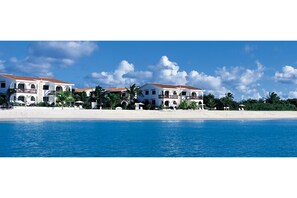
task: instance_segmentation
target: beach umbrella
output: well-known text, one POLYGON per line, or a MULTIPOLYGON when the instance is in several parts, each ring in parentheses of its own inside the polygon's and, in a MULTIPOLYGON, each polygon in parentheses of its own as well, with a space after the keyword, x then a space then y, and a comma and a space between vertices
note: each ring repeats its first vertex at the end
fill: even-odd
POLYGON ((81 101, 76 101, 75 104, 83 104, 85 102, 81 101))

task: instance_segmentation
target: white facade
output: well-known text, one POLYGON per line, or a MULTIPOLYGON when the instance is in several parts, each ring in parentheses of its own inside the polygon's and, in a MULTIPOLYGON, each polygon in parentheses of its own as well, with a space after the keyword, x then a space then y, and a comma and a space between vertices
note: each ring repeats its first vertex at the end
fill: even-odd
POLYGON ((46 102, 50 104, 56 103, 56 98, 55 96, 57 92, 69 90, 67 91, 72 91, 74 84, 72 84, 49 78, 34 78, 17 76, 6 74, 0 74, 0 92, 8 96, 7 91, 11 89, 10 97, 9 101, 13 103, 16 102, 28 105, 42 102, 46 102))
POLYGON ((178 107, 182 100, 185 100, 192 101, 196 102, 199 107, 203 108, 203 90, 195 87, 178 85, 177 86, 173 85, 153 84, 146 84, 143 86, 141 88, 143 96, 138 96, 138 100, 142 102, 148 102, 154 106, 157 107, 163 105, 166 107, 178 107))

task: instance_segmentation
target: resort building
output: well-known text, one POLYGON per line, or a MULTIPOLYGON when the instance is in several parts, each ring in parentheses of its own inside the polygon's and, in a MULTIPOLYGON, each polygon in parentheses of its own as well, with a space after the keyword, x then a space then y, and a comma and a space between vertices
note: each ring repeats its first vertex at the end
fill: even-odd
POLYGON ((91 92, 95 91, 95 88, 80 88, 82 89, 77 88, 76 87, 75 92, 80 93, 85 92, 88 98, 89 97, 91 96, 91 92))
POLYGON ((0 74, 0 93, 4 94, 8 96, 10 102, 14 103, 14 102, 27 105, 34 104, 42 102, 46 102, 49 104, 56 103, 56 94, 62 91, 72 91, 74 84, 51 78, 39 78, 31 77, 17 76, 10 74, 0 74))
POLYGON ((105 88, 105 91, 108 93, 114 93, 119 95, 121 99, 121 104, 122 106, 125 102, 126 107, 129 103, 129 101, 127 92, 127 88, 121 88, 114 87, 110 88, 105 88))
POLYGON ((148 83, 141 87, 142 92, 143 96, 138 96, 138 100, 143 102, 144 103, 149 103, 153 106, 158 107, 162 105, 164 105, 164 107, 178 107, 182 100, 192 101, 196 102, 199 107, 203 109, 203 92, 204 90, 190 86, 180 85, 169 85, 152 83, 148 83))

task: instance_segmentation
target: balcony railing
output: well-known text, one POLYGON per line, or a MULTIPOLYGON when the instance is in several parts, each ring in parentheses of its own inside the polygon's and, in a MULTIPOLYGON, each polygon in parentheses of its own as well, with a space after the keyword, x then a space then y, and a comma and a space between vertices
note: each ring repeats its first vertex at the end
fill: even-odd
POLYGON ((22 89, 16 88, 15 91, 17 93, 27 93, 36 94, 37 93, 37 89, 22 89))
POLYGON ((186 96, 186 99, 189 100, 201 100, 204 98, 201 96, 186 96))
POLYGON ((159 95, 160 100, 161 99, 163 98, 172 99, 178 99, 178 95, 159 95))

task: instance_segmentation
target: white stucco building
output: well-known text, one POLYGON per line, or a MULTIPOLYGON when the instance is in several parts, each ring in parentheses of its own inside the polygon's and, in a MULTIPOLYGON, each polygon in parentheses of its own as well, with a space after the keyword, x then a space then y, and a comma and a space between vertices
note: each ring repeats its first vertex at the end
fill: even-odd
POLYGON ((13 102, 17 102, 22 103, 29 105, 33 103, 47 102, 48 104, 56 103, 56 93, 63 91, 72 91, 74 84, 69 83, 61 81, 56 79, 50 78, 39 78, 31 77, 17 76, 10 74, 0 74, 0 93, 7 95, 7 91, 11 89, 10 97, 9 101, 13 103, 13 102))
POLYGON ((190 86, 180 85, 169 85, 152 83, 148 83, 141 87, 142 92, 143 96, 138 96, 138 100, 142 102, 148 102, 154 106, 159 107, 160 105, 164 105, 166 107, 178 107, 181 101, 184 100, 192 101, 196 102, 199 106, 199 107, 203 108, 203 92, 204 90, 190 86))

